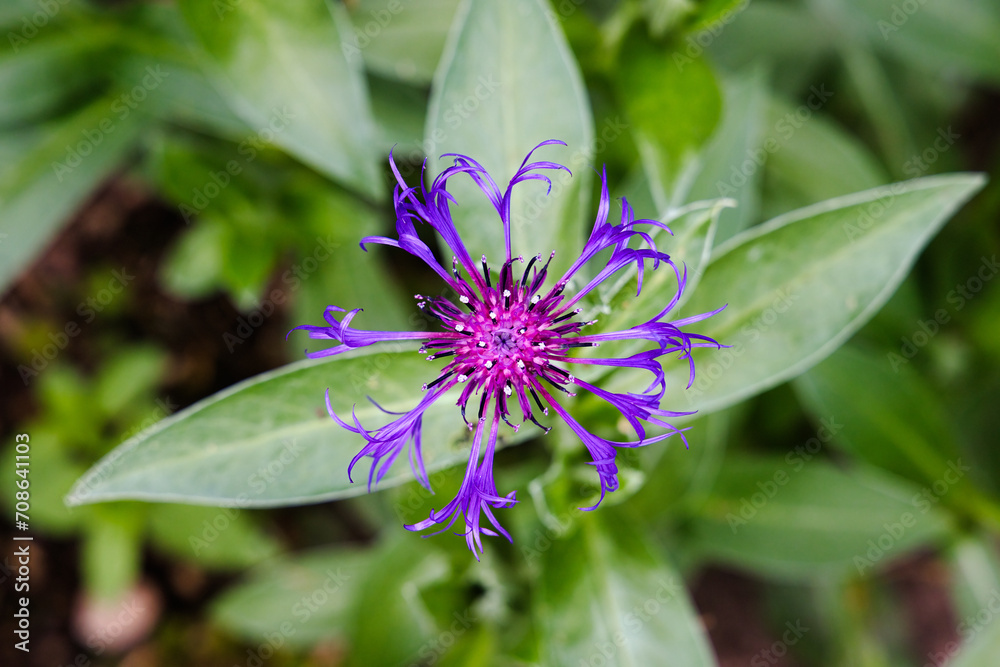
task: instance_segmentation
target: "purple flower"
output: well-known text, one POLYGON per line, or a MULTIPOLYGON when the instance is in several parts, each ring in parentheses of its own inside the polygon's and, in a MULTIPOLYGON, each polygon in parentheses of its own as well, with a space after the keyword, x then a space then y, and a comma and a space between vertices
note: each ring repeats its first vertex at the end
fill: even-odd
POLYGON ((422 387, 427 393, 416 407, 383 426, 369 431, 353 416, 350 423, 336 414, 326 398, 329 414, 341 427, 363 436, 368 443, 351 462, 348 475, 362 458, 371 458, 368 488, 382 479, 399 454, 406 448, 414 474, 423 486, 430 488, 421 453, 421 420, 428 407, 452 389, 460 390, 457 402, 462 416, 474 434, 464 480, 456 497, 441 510, 432 510, 427 519, 405 527, 416 532, 442 524, 441 533, 463 516, 466 542, 478 559, 482 549, 481 534, 511 538, 493 512, 516 504, 515 491, 500 496, 493 478, 493 462, 501 420, 516 431, 527 420, 548 431, 537 419, 553 409, 581 439, 591 455, 601 485, 601 498, 618 488, 616 449, 646 445, 682 432, 664 419, 692 413, 667 411, 659 407, 667 384, 658 358, 675 353, 690 365, 689 388, 694 379, 693 348, 720 345, 708 337, 682 331, 681 327, 705 319, 718 311, 671 322, 663 320, 678 302, 686 285, 687 273, 656 247, 649 232, 658 228, 670 232, 665 223, 636 218, 623 198, 620 223, 608 223, 609 199, 605 172, 596 222, 583 251, 563 276, 545 288, 553 256, 513 257, 511 250, 511 195, 515 184, 534 179, 553 185, 543 172, 569 169, 551 161, 529 162, 538 147, 563 142, 547 140, 530 152, 503 192, 481 165, 467 156, 451 154, 455 162, 436 178, 430 188, 406 186, 390 154, 390 164, 398 183, 393 194, 398 238, 366 237, 360 244, 377 243, 401 248, 423 260, 446 284, 452 296, 415 296, 422 311, 439 322, 440 330, 417 332, 369 331, 349 328, 360 309, 347 312, 333 305, 325 309, 326 326, 301 326, 312 338, 338 341, 340 345, 308 355, 320 358, 385 341, 418 340, 429 361, 447 360, 437 377, 422 387), (679 288, 656 317, 621 332, 588 333, 595 321, 581 321, 579 302, 605 280, 634 265, 640 291, 645 270, 672 270, 679 288), (504 260, 491 269, 486 255, 475 261, 460 239, 449 213, 448 179, 458 175, 470 176, 496 209, 504 230, 504 260), (587 390, 615 407, 638 434, 639 440, 626 442, 609 441, 586 430, 553 395, 575 396, 575 389, 587 390), (613 393, 580 379, 571 372, 574 364, 647 370, 654 378, 641 393, 613 393), (648 340, 650 349, 622 358, 573 357, 573 348, 598 347, 603 341, 648 340), (443 238, 454 258, 449 272, 416 233, 417 222, 428 224, 443 238), (580 277, 582 267, 600 255, 605 264, 588 279, 580 277), (647 437, 646 424, 665 431, 647 437), (565 293, 570 284, 583 283, 571 296, 565 293))

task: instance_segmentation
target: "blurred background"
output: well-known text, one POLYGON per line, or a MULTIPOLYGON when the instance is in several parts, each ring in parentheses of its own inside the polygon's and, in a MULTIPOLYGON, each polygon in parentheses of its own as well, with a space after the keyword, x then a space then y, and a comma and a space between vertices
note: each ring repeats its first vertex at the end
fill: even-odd
MULTIPOLYGON (((132 434, 234 383, 302 357, 302 340, 284 341, 291 326, 318 322, 326 305, 365 306, 366 328, 403 328, 411 314, 413 291, 434 292, 434 278, 400 255, 357 250, 359 237, 393 230, 387 161, 391 147, 412 183, 434 142, 424 131, 432 85, 460 0, 294 0, 139 1, 4 0, 0 8, 0 453, 2 468, 0 663, 7 665, 540 665, 532 592, 547 585, 518 548, 490 541, 498 556, 477 566, 457 538, 423 541, 401 529, 399 506, 415 495, 414 485, 335 503, 255 511, 131 501, 66 508, 61 499, 88 468, 132 434), (15 434, 31 438, 31 652, 13 649, 15 434), (330 82, 290 111, 280 103, 303 79, 330 82)), ((647 484, 621 506, 640 518, 649 543, 683 575, 699 618, 720 665, 1000 665, 1000 448, 1000 268, 1000 2, 983 0, 554 0, 545 4, 578 63, 595 121, 594 165, 606 164, 614 195, 627 195, 641 217, 666 206, 635 130, 716 150, 722 177, 699 185, 698 198, 737 197, 741 207, 720 219, 720 238, 802 206, 891 182, 953 171, 985 171, 991 182, 934 237, 894 297, 845 347, 799 378, 695 423, 690 452, 672 449, 645 469, 647 484), (915 510, 936 517, 905 541, 855 535, 845 506, 864 510, 844 467, 898 481, 915 510), (752 524, 754 493, 815 457, 831 465, 807 468, 775 500, 787 520, 771 525, 752 524), (845 539, 866 547, 851 559, 827 556, 823 545, 845 539)), ((546 450, 517 447, 501 459, 522 486, 546 469, 546 450)), ((544 552, 559 534, 534 517, 517 518, 516 540, 544 552)), ((662 665, 698 664, 670 654, 665 642, 662 665)))

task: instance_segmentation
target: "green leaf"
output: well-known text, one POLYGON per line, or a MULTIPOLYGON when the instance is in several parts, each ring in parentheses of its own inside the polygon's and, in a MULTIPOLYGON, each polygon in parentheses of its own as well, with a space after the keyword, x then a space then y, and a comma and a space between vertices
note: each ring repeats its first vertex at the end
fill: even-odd
POLYGON ((438 579, 447 572, 447 562, 424 542, 410 536, 402 540, 383 541, 373 549, 330 549, 273 561, 254 571, 246 582, 227 592, 214 604, 211 613, 214 622, 251 642, 273 637, 293 647, 311 648, 320 641, 333 640, 348 644, 349 655, 347 664, 375 665, 402 664, 405 658, 415 659, 418 647, 435 630, 433 622, 419 601, 419 590, 422 585, 438 579), (393 632, 392 641, 385 641, 387 627, 393 632))
POLYGON ((43 127, 36 141, 25 147, 13 162, 0 167, 0 292, 4 291, 21 270, 31 262, 58 229, 82 202, 122 161, 135 144, 145 126, 144 120, 139 113, 116 114, 113 104, 115 98, 107 98, 94 103, 65 119, 61 119, 43 127))
POLYGON ((606 509, 579 518, 579 529, 567 538, 555 540, 543 555, 535 615, 544 664, 559 665, 596 664, 623 666, 663 664, 664 655, 669 655, 671 663, 693 667, 715 665, 709 643, 685 590, 683 580, 670 564, 656 557, 637 530, 619 513, 606 509))
POLYGON ((358 604, 352 611, 350 625, 351 648, 345 667, 368 667, 372 665, 408 665, 423 658, 421 651, 435 646, 432 642, 439 630, 431 613, 420 598, 420 590, 431 584, 445 581, 450 572, 448 560, 444 555, 431 549, 429 543, 413 544, 415 535, 401 535, 399 539, 387 542, 380 553, 373 554, 371 574, 363 581, 358 597, 358 604), (392 641, 386 641, 386 628, 392 628, 392 641))
MULTIPOLYGON (((911 116, 905 110, 894 79, 873 51, 862 43, 842 41, 838 46, 854 96, 860 103, 870 122, 885 159, 890 166, 905 165, 918 150, 913 138, 910 125, 911 116)), ((894 174, 912 175, 896 166, 894 174)))
POLYGON ((142 552, 142 524, 145 508, 130 504, 103 507, 91 517, 85 535, 81 560, 86 588, 91 595, 108 600, 116 599, 135 583, 140 572, 142 552))
POLYGON ((123 351, 105 362, 90 398, 105 415, 114 416, 124 408, 145 396, 149 396, 160 381, 166 367, 167 355, 163 350, 152 346, 137 346, 123 351))
POLYGON ((851 11, 855 26, 867 32, 871 41, 876 47, 892 52, 909 64, 918 64, 933 72, 956 70, 968 77, 980 77, 995 83, 1000 81, 1000 44, 995 37, 1000 31, 1000 14, 995 3, 988 0, 953 0, 945 5, 927 1, 916 4, 904 4, 888 0, 849 0, 842 5, 851 11))
POLYGON ((722 118, 714 135, 703 151, 697 171, 686 197, 687 201, 693 201, 723 197, 734 199, 737 204, 735 209, 721 212, 714 243, 719 244, 756 222, 759 211, 760 189, 759 182, 763 172, 753 158, 760 155, 763 142, 766 107, 766 84, 762 67, 748 75, 724 81, 725 104, 722 118))
POLYGON ((160 268, 160 278, 166 288, 175 294, 187 299, 197 299, 208 295, 222 283, 222 275, 225 259, 233 241, 233 231, 215 216, 203 214, 191 229, 187 230, 170 250, 160 268))
MULTIPOLYGON (((331 405, 346 420, 355 406, 358 419, 369 429, 390 420, 363 397, 367 394, 391 411, 411 410, 422 397, 421 386, 436 376, 435 368, 414 352, 376 352, 363 349, 322 362, 308 360, 251 378, 167 418, 118 447, 81 478, 66 499, 71 505, 125 498, 242 507, 263 507, 302 504, 366 494, 368 461, 358 464, 353 485, 347 478, 347 465, 366 443, 363 438, 340 427, 325 412, 323 392, 329 386, 331 405)), ((429 472, 451 466, 467 457, 469 434, 451 397, 442 397, 423 416, 423 456, 429 472)), ((413 479, 404 454, 378 488, 390 487, 413 479)))
POLYGON ((360 54, 369 70, 384 76, 422 84, 429 83, 441 58, 447 35, 461 0, 360 0, 348 6, 353 26, 353 35, 344 39, 344 48, 349 61, 360 54))
MULTIPOLYGON (((717 410, 754 395, 800 374, 832 353, 884 304, 905 276, 919 252, 946 220, 985 183, 980 175, 962 174, 912 180, 828 201, 775 218, 732 239, 717 250, 698 287, 678 317, 707 312, 728 304, 726 309, 692 329, 732 347, 726 350, 704 349, 693 352, 699 376, 687 391, 688 365, 671 359, 666 368, 668 387, 678 388, 678 395, 666 403, 676 409, 717 410)), ((637 384, 634 372, 616 373, 613 388, 637 384)))
POLYGON ((206 66, 232 107, 254 131, 255 138, 277 144, 306 163, 369 196, 379 196, 384 189, 377 165, 378 150, 360 61, 349 63, 341 47, 350 23, 342 6, 307 0, 246 0, 232 4, 182 0, 180 7, 186 21, 212 59, 206 66))
MULTIPOLYGON (((531 149, 544 140, 557 139, 568 143, 568 148, 549 146, 538 152, 533 159, 560 162, 574 171, 572 179, 564 172, 547 172, 553 180, 552 192, 546 197, 546 184, 534 180, 519 185, 511 206, 513 255, 529 257, 556 249, 555 273, 569 265, 583 243, 583 217, 590 194, 593 122, 581 76, 560 29, 541 0, 515 0, 499 3, 482 0, 466 0, 460 8, 433 86, 424 146, 435 155, 458 151, 482 163, 502 190, 531 149)), ((484 253, 493 259, 503 252, 503 228, 497 212, 470 178, 460 175, 449 181, 449 190, 459 204, 450 208, 457 228, 474 258, 484 253)), ((433 178, 447 166, 446 160, 432 158, 427 164, 433 178)))
POLYGON ((249 515, 236 508, 214 508, 175 504, 158 504, 150 507, 149 526, 151 537, 159 547, 180 558, 210 567, 230 569, 246 568, 274 555, 281 549, 278 542, 260 529, 249 515))
MULTIPOLYGON (((769 104, 768 117, 768 130, 763 142, 770 142, 766 166, 769 205, 764 214, 775 215, 819 201, 875 187, 886 183, 889 179, 872 154, 856 137, 834 122, 813 112, 806 103, 797 107, 777 99, 772 99, 769 104), (823 155, 823 160, 817 160, 816 155, 823 155)), ((825 88, 815 88, 826 93, 825 88)))
POLYGON ((160 119, 240 142, 256 132, 236 115, 202 69, 195 37, 187 27, 175 3, 143 3, 130 8, 128 13, 120 16, 115 28, 122 34, 129 34, 129 51, 119 56, 112 64, 116 79, 131 88, 151 73, 156 75, 157 85, 147 91, 148 95, 142 103, 143 111, 160 119))
POLYGON ((989 606, 980 611, 984 616, 988 614, 989 622, 985 624, 973 619, 963 619, 960 631, 964 630, 967 634, 966 641, 955 658, 947 663, 951 667, 991 667, 996 664, 996 658, 1000 653, 1000 624, 995 622, 997 602, 998 598, 994 597, 989 606))
POLYGON ((795 383, 799 395, 817 420, 829 417, 843 425, 832 440, 854 456, 928 487, 929 502, 942 503, 977 514, 983 512, 999 526, 1000 509, 994 508, 976 488, 969 477, 951 426, 938 397, 924 379, 910 367, 892 364, 894 354, 874 355, 846 345, 826 360, 798 378, 795 383))
POLYGON ((651 182, 655 200, 661 209, 681 203, 685 198, 687 186, 682 173, 696 163, 698 152, 714 131, 722 112, 722 96, 712 70, 703 57, 692 58, 685 55, 682 44, 664 48, 652 42, 641 28, 636 28, 624 38, 618 75, 618 91, 629 119, 651 182))
POLYGON ((367 550, 338 548, 312 552, 293 558, 281 558, 264 564, 252 571, 244 582, 226 591, 213 604, 210 612, 213 622, 234 634, 252 642, 274 635, 292 647, 310 649, 323 640, 344 640, 358 591, 373 563, 372 552, 367 550))
POLYGON ((719 474, 713 492, 694 517, 691 525, 693 549, 706 557, 752 570, 768 577, 798 579, 851 573, 865 575, 877 570, 890 560, 944 536, 950 526, 945 516, 933 507, 918 504, 919 489, 894 478, 859 467, 845 472, 817 458, 802 444, 783 457, 754 458, 729 454, 719 474))
POLYGON ((0 90, 5 91, 0 101, 0 127, 15 127, 22 125, 36 123, 57 113, 81 106, 81 99, 86 100, 107 83, 106 74, 108 38, 107 32, 92 24, 85 23, 72 29, 53 26, 23 45, 12 37, 19 31, 9 32, 0 47, 0 90))
POLYGON ((974 617, 991 603, 995 606, 1000 598, 1000 560, 993 538, 987 534, 980 536, 965 538, 953 545, 949 551, 948 556, 951 572, 950 581, 953 599, 958 615, 965 617, 974 617))

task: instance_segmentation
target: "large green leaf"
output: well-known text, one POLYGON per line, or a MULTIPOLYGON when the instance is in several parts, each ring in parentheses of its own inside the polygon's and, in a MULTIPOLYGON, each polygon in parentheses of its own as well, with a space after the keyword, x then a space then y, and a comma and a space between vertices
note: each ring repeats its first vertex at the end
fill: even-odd
POLYGON ((759 458, 730 455, 719 472, 713 492, 692 520, 693 545, 700 554, 778 578, 803 578, 840 573, 871 574, 899 555, 943 536, 950 524, 938 509, 914 503, 920 489, 896 479, 860 468, 845 472, 815 457, 815 448, 806 443, 791 448, 785 457, 759 458))
MULTIPOLYGON (((326 362, 304 361, 251 378, 182 411, 134 437, 96 464, 67 495, 67 503, 78 504, 126 498, 241 507, 260 507, 301 504, 365 494, 368 462, 361 462, 355 472, 356 484, 348 482, 347 465, 365 443, 364 439, 336 425, 326 413, 322 391, 329 386, 331 404, 341 417, 349 419, 353 405, 359 420, 370 429, 390 420, 364 398, 367 393, 388 411, 412 410, 422 397, 421 386, 436 377, 436 368, 414 352, 378 352, 348 353, 326 362)), ((429 471, 445 468, 468 456, 465 441, 470 437, 452 398, 444 396, 423 415, 423 455, 429 471)), ((397 485, 413 478, 404 453, 379 488, 397 485)))
POLYGON ((927 486, 926 503, 941 503, 965 510, 975 516, 984 513, 996 526, 1000 513, 976 488, 969 475, 971 461, 963 461, 952 427, 934 391, 918 373, 906 366, 893 367, 891 355, 877 355, 847 345, 796 380, 795 388, 817 420, 832 417, 844 424, 833 440, 854 456, 927 486))
POLYGON ((377 197, 384 189, 377 165, 378 152, 360 60, 348 61, 342 47, 351 25, 341 5, 310 0, 244 0, 238 3, 208 3, 197 0, 182 0, 180 7, 189 26, 212 59, 205 63, 232 107, 253 130, 254 139, 274 142, 306 163, 368 195, 377 197))
POLYGON ((714 665, 712 651, 704 631, 687 596, 683 580, 670 564, 656 557, 635 528, 612 510, 581 516, 577 532, 564 539, 558 539, 543 553, 536 612, 543 664, 558 665, 594 664, 628 666, 663 664, 664 656, 670 656, 670 663, 692 667, 714 665))
MULTIPOLYGON (((803 372, 833 352, 887 301, 909 270, 918 253, 955 210, 985 184, 980 175, 960 174, 917 179, 831 200, 781 216, 732 239, 717 250, 698 287, 678 317, 709 311, 728 303, 726 310, 690 328, 732 347, 724 350, 706 349, 694 351, 698 375, 693 387, 684 391, 688 381, 688 364, 667 361, 667 384, 677 392, 671 409, 717 410, 765 390, 803 372)), ((619 387, 637 383, 632 372, 615 374, 614 385, 619 387)))
POLYGON ((384 541, 368 550, 342 548, 317 551, 292 558, 277 559, 260 567, 243 583, 227 592, 212 606, 213 621, 231 632, 254 642, 265 640, 300 648, 311 648, 319 642, 332 640, 348 646, 351 664, 401 664, 406 657, 417 658, 416 651, 434 630, 433 621, 418 599, 419 587, 438 579, 448 571, 447 562, 423 541, 411 539, 384 541), (385 627, 392 629, 393 641, 385 641, 385 627))
MULTIPOLYGON (((118 108, 116 97, 99 100, 69 117, 48 124, 18 152, 14 160, 0 167, 0 294, 4 291, 17 274, 34 259, 58 228, 81 203, 122 161, 135 144, 145 124, 143 116, 124 107, 118 108)), ((7 136, 0 136, 0 143, 7 141, 7 136)))
MULTIPOLYGON (((552 192, 546 196, 546 184, 534 180, 519 185, 511 205, 513 255, 529 257, 556 249, 555 269, 568 266, 583 242, 582 216, 590 194, 593 122, 581 76, 561 32, 542 0, 513 0, 501 3, 481 0, 466 0, 461 6, 433 85, 424 146, 434 156, 452 152, 467 154, 485 167, 502 189, 517 170, 528 151, 542 141, 556 139, 568 143, 568 149, 553 145, 540 150, 533 159, 560 162, 573 170, 573 178, 564 172, 548 172, 553 180, 552 192)), ((451 208, 456 225, 474 258, 484 253, 496 259, 504 249, 502 225, 494 208, 470 178, 458 175, 448 185, 458 203, 451 208)), ((434 157, 427 163, 432 177, 447 166, 447 161, 434 157)))

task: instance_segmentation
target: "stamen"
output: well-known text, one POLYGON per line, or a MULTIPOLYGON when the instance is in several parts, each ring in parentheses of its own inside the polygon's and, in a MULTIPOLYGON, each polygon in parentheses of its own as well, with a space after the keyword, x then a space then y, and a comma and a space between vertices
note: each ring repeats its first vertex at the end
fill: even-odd
POLYGON ((440 376, 432 382, 428 384, 424 384, 423 387, 424 390, 430 389, 446 380, 455 373, 455 371, 451 371, 447 373, 440 376))
POLYGON ((485 255, 482 255, 481 262, 482 260, 482 268, 487 288, 492 288, 490 276, 490 271, 487 263, 487 259, 485 255))
POLYGON ((542 259, 540 254, 532 258, 527 265, 522 276, 521 284, 520 286, 522 290, 525 288, 529 275, 530 270, 536 261, 542 259))
POLYGON ((570 312, 568 312, 552 320, 552 323, 557 323, 564 320, 568 319, 580 313, 581 309, 578 308, 570 312))
POLYGON ((547 434, 551 431, 551 427, 547 427, 541 424, 537 421, 533 415, 528 415, 528 419, 541 429, 547 434))
POLYGON ((533 387, 529 386, 528 388, 530 393, 539 409, 541 411, 546 415, 548 414, 547 408, 543 406, 538 396, 533 387))

